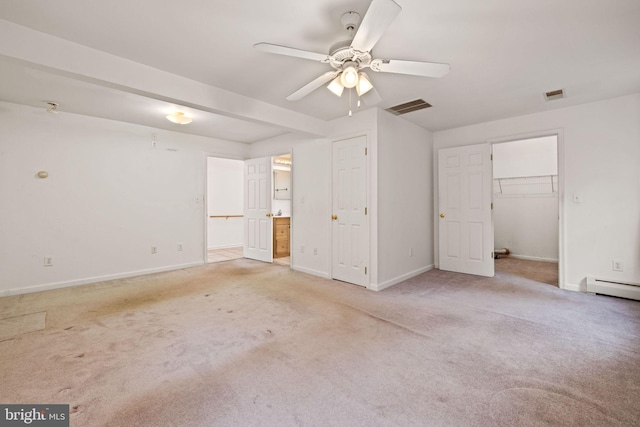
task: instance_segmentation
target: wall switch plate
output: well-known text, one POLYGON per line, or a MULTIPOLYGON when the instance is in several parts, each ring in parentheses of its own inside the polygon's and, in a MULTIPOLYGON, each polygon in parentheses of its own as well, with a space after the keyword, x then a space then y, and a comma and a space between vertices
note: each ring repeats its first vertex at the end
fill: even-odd
POLYGON ((197 195, 195 197, 195 203, 198 204, 202 203, 203 198, 201 197, 203 196, 197 195))
POLYGON ((409 257, 413 257, 413 248, 409 248, 409 257))
POLYGON ((45 256, 44 259, 44 266, 46 267, 53 266, 53 258, 50 256, 45 256))
POLYGON ((304 253, 305 248, 303 244, 300 248, 300 253, 304 253))
POLYGON ((151 246, 151 254, 157 254, 157 247, 155 246, 151 246))
POLYGON ((579 193, 574 193, 572 199, 574 204, 580 204, 582 199, 581 198, 581 194, 579 193))
POLYGON ((623 272, 624 265, 623 260, 613 260, 612 263, 612 267, 613 271, 623 272))
POLYGON ((183 245, 182 243, 178 243, 177 246, 177 251, 183 251, 183 245))

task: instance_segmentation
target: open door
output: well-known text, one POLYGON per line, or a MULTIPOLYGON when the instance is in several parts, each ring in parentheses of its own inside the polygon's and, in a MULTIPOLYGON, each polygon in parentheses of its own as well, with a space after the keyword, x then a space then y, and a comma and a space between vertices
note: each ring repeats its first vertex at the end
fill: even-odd
POLYGON ((491 147, 489 143, 470 146, 442 149, 438 151, 439 180, 439 268, 442 270, 494 277, 494 261, 493 257, 494 243, 492 216, 492 180, 491 147))
POLYGON ((369 238, 366 205, 367 196, 366 189, 367 178, 366 159, 366 136, 360 136, 353 138, 334 142, 332 150, 332 206, 333 210, 332 221, 332 278, 339 280, 363 286, 368 285, 367 268, 369 256, 369 238))
POLYGON ((245 186, 244 215, 245 235, 243 253, 245 258, 268 262, 273 262, 273 231, 271 205, 271 188, 272 170, 271 157, 252 159, 245 161, 245 172, 244 176, 245 186))

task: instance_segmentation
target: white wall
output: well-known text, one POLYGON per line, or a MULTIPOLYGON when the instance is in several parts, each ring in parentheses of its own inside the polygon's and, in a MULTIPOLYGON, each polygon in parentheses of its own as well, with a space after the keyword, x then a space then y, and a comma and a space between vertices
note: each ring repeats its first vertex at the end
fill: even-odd
POLYGON ((242 246, 244 234, 243 218, 210 218, 210 216, 242 215, 244 208, 244 161, 212 157, 207 157, 207 179, 208 231, 208 248, 212 249, 242 246))
POLYGON ((494 144, 492 148, 493 154, 493 178, 504 178, 517 177, 557 175, 557 140, 556 136, 547 136, 545 137, 514 141, 503 143, 494 144))
MULTIPOLYGON (((402 119, 372 108, 359 113, 350 118, 345 116, 330 122, 331 133, 326 140, 305 141, 293 145, 292 268, 326 277, 331 277, 331 159, 332 141, 366 134, 369 151, 367 166, 369 178, 368 187, 370 234, 370 281, 369 288, 379 290, 426 270, 433 265, 432 231, 431 222, 433 213, 431 165, 432 149, 431 133, 402 119)), ((275 154, 279 148, 271 140, 267 151, 257 147, 255 152, 275 154)))
POLYGON ((3 202, 0 212, 0 295, 33 291, 201 264, 204 260, 204 217, 205 151, 242 158, 247 155, 246 145, 160 130, 126 123, 66 113, 48 114, 41 109, 0 102, 0 198, 3 202), (53 256, 54 266, 43 267, 44 256, 53 256), (35 174, 42 169, 48 171, 49 179, 38 179, 35 174), (157 134, 158 149, 151 149, 151 133, 157 134), (151 245, 157 246, 158 254, 151 255, 151 245), (177 251, 177 243, 183 243, 184 251, 177 251))
POLYGON ((378 186, 377 198, 378 224, 378 266, 377 289, 382 289, 427 270, 433 267, 433 222, 432 133, 390 113, 378 110, 377 144, 378 186))
POLYGON ((292 155, 292 167, 293 187, 291 240, 292 268, 301 271, 325 277, 330 277, 330 238, 331 230, 330 226, 331 204, 331 146, 325 141, 314 141, 295 146, 292 155), (317 254, 313 253, 317 248, 317 254))
MULTIPOLYGON (((590 276, 612 280, 640 283, 640 220, 640 192, 638 188, 640 175, 640 93, 582 105, 438 132, 434 133, 434 154, 440 148, 473 144, 501 138, 531 136, 557 129, 561 130, 560 150, 564 150, 564 164, 559 164, 560 174, 564 170, 564 194, 560 193, 560 203, 564 208, 564 252, 565 268, 564 277, 560 277, 561 285, 567 289, 586 290, 585 277, 590 276), (612 259, 624 260, 624 272, 612 272, 612 259), (580 194, 582 201, 578 204, 572 202, 572 194, 580 194)), ((434 200, 437 200, 437 165, 433 165, 436 182, 434 200)), ((436 228, 435 248, 438 245, 436 228)))
POLYGON ((558 201, 557 194, 553 195, 522 195, 494 196, 493 203, 494 230, 495 248, 508 248, 514 257, 545 261, 558 261, 558 201))

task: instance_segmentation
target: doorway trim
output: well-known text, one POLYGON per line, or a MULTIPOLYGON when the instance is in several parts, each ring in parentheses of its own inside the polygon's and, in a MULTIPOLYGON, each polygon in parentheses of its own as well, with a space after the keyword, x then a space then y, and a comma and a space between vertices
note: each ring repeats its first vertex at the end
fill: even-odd
POLYGON ((565 263, 566 259, 565 230, 565 162, 564 139, 564 132, 563 128, 552 129, 523 133, 500 137, 491 138, 486 141, 492 145, 499 143, 512 142, 549 136, 556 136, 557 140, 558 187, 558 288, 579 291, 579 287, 568 287, 566 283, 566 267, 565 263))

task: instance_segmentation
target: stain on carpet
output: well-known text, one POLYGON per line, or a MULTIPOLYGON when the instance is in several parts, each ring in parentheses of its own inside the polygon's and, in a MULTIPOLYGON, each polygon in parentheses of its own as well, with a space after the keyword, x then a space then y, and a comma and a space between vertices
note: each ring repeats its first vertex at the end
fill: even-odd
POLYGON ((42 330, 45 328, 46 312, 41 312, 37 313, 27 314, 10 318, 0 319, 0 341, 2 341, 13 338, 20 335, 28 333, 42 330))

